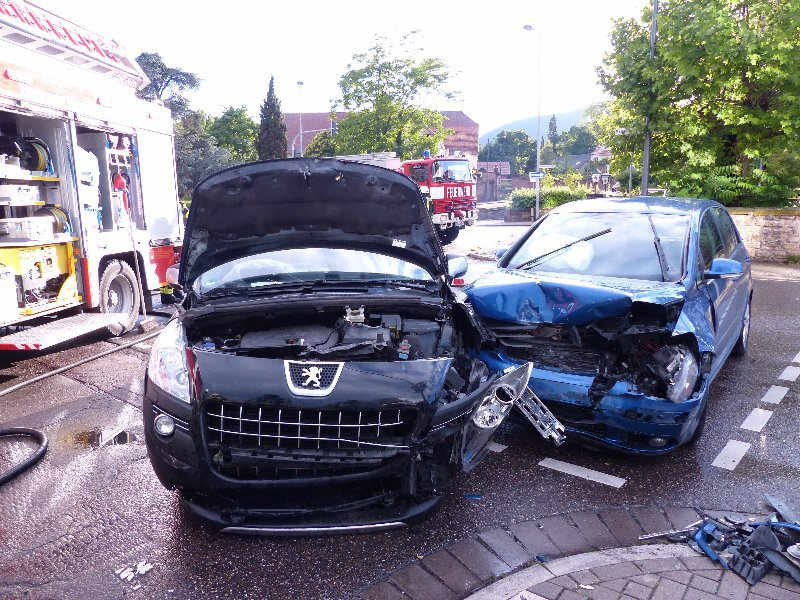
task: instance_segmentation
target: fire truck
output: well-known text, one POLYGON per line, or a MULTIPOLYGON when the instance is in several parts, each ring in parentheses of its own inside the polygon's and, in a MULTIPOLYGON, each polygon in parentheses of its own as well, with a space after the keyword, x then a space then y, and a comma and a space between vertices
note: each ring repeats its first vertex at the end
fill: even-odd
POLYGON ((442 244, 448 244, 455 240, 461 230, 465 227, 474 224, 477 218, 476 197, 476 183, 473 166, 466 156, 449 156, 431 157, 429 152, 425 151, 423 158, 416 160, 401 161, 394 152, 385 152, 356 155, 346 155, 333 157, 338 159, 375 165, 401 172, 414 181, 419 187, 421 194, 426 198, 432 219, 442 244))
POLYGON ((477 194, 477 187, 473 169, 469 159, 463 156, 430 157, 430 153, 426 151, 422 159, 402 162, 402 172, 417 183, 423 196, 427 198, 432 220, 437 229, 442 244, 448 244, 455 240, 461 230, 466 226, 474 224, 477 218, 476 198, 477 194))
POLYGON ((106 327, 116 335, 133 328, 140 312, 150 308, 170 265, 177 261, 183 234, 183 221, 177 193, 171 111, 161 105, 139 99, 135 92, 148 82, 135 60, 119 44, 25 0, 0 0, 0 336, 0 350, 39 350, 106 327))

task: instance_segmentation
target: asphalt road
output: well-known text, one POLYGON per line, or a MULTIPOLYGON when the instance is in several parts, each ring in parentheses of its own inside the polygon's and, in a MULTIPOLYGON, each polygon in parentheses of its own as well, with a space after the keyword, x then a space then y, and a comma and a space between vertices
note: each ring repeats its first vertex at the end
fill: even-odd
MULTIPOLYGON (((800 352, 800 271, 757 266, 750 353, 742 359, 731 359, 712 388, 708 426, 698 442, 662 458, 644 459, 592 451, 571 445, 557 451, 537 439, 537 435, 519 418, 506 422, 497 440, 507 448, 495 453, 475 472, 458 478, 430 519, 409 529, 377 534, 327 538, 277 539, 223 535, 187 513, 176 494, 162 488, 152 472, 141 435, 141 394, 147 347, 126 350, 0 398, 0 424, 44 428, 52 442, 46 458, 30 472, 0 488, 0 597, 209 598, 347 598, 419 557, 482 529, 565 511, 642 504, 679 504, 753 512, 764 493, 796 498, 800 469, 800 382, 777 380, 800 352), (624 479, 619 489, 549 469, 538 463, 548 457, 624 479), (733 471, 711 465, 730 440, 751 444, 733 471), (760 433, 740 428, 756 406, 773 412, 760 433), (779 405, 759 402, 772 384, 789 388, 779 405)), ((0 386, 4 387, 112 346, 110 342, 95 336, 58 352, 18 360, 0 369, 0 386)), ((479 227, 452 248, 467 252, 485 236, 486 248, 520 232, 521 228, 479 227)), ((30 451, 26 442, 0 440, 0 470, 30 451)), ((492 266, 484 262, 471 265, 472 276, 492 266)))

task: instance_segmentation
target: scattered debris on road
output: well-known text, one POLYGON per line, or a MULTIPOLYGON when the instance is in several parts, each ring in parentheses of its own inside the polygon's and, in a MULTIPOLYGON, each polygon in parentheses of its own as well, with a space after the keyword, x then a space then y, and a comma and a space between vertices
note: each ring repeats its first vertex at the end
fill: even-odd
POLYGON ((648 534, 638 537, 641 541, 665 538, 671 541, 685 541, 698 552, 704 554, 723 567, 736 573, 751 585, 757 584, 772 568, 782 571, 800 584, 800 523, 794 510, 781 500, 766 495, 766 502, 776 511, 766 520, 755 518, 736 520, 726 517, 716 519, 706 514, 704 518, 681 529, 648 534))

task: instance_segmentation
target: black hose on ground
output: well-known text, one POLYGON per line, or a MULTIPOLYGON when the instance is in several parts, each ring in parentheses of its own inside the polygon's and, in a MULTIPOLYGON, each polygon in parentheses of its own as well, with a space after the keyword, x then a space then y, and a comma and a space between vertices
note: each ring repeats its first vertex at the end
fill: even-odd
POLYGON ((39 445, 36 451, 25 460, 18 464, 8 471, 0 474, 0 485, 3 485, 17 476, 40 460, 44 455, 48 446, 48 440, 45 434, 41 431, 33 429, 21 427, 11 427, 13 428, 0 429, 0 437, 11 436, 27 436, 35 439, 39 445))
MULTIPOLYGON (((42 458, 48 448, 48 439, 42 431, 21 427, 13 427, 9 428, 0 428, 0 437, 7 436, 27 436, 32 437, 39 443, 39 447, 29 458, 15 466, 7 472, 0 474, 0 486, 4 484, 32 466, 42 458)), ((79 360, 70 364, 36 376, 28 380, 0 390, 0 397, 49 377, 59 374, 89 362, 109 355, 155 337, 160 334, 160 329, 116 347, 79 360)))

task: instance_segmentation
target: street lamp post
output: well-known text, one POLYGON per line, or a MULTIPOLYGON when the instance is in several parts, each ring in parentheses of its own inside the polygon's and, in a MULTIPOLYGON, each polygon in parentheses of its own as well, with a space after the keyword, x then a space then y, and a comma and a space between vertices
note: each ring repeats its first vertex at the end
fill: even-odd
MULTIPOLYGON (((536 170, 540 173, 540 159, 541 119, 542 80, 541 75, 541 30, 530 24, 527 24, 522 27, 526 31, 536 31, 537 35, 537 70, 538 88, 537 93, 538 97, 537 104, 537 123, 536 146, 536 170)), ((536 195, 534 216, 534 220, 539 219, 540 205, 540 194, 541 178, 536 178, 536 195)))
MULTIPOLYGON (((303 140, 302 112, 302 106, 298 113, 299 126, 300 148, 300 157, 302 157, 304 153, 303 140)), ((304 81, 297 81, 298 91, 298 97, 300 97, 300 93, 304 84, 304 81)))
MULTIPOLYGON (((642 195, 647 196, 649 192, 649 170, 650 148, 651 137, 650 124, 650 117, 649 114, 645 116, 645 135, 643 151, 642 182, 642 195)), ((650 35, 650 50, 649 55, 650 61, 653 61, 655 56, 655 49, 657 34, 657 24, 658 0, 653 0, 653 10, 650 35)))

